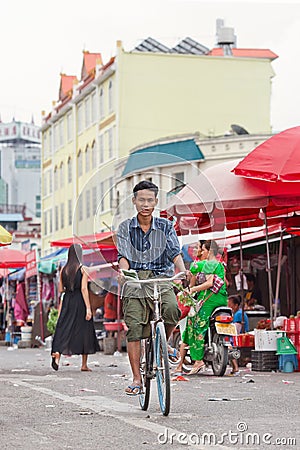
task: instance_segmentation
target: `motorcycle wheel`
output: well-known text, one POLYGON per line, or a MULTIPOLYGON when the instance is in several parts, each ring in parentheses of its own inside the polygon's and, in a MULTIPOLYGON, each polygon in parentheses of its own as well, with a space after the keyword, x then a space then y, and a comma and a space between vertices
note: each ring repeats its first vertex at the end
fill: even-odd
POLYGON ((224 346, 220 337, 216 332, 213 337, 213 343, 215 343, 217 348, 217 352, 214 359, 211 362, 214 375, 219 376, 223 376, 225 373, 227 367, 228 361, 228 347, 224 346))

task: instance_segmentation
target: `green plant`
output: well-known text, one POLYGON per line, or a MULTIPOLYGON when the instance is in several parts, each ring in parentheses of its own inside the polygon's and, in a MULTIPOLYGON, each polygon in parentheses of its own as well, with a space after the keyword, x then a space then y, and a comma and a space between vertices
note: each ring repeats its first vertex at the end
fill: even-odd
POLYGON ((57 309, 53 307, 50 310, 48 317, 47 326, 48 329, 51 334, 54 334, 55 331, 58 318, 58 309, 57 309))

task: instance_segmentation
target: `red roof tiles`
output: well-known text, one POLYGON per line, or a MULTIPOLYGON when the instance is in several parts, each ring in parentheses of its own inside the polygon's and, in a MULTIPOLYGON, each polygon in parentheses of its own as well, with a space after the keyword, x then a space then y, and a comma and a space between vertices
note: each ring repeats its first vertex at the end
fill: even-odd
POLYGON ((75 76, 71 76, 63 74, 60 74, 61 78, 60 84, 59 95, 59 100, 63 101, 66 98, 64 97, 68 97, 72 96, 73 85, 75 80, 77 80, 77 77, 75 76))
MULTIPOLYGON (((249 49, 237 48, 233 48, 231 49, 232 53, 232 56, 237 57, 238 57, 261 58, 273 60, 277 58, 279 56, 275 54, 275 53, 268 49, 249 49)), ((214 56, 224 56, 224 53, 223 48, 214 48, 207 53, 207 55, 214 56)))

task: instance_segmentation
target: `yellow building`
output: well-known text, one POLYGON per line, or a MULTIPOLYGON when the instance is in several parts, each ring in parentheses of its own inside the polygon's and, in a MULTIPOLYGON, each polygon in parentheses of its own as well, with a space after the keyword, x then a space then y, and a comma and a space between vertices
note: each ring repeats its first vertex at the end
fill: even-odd
POLYGON ((271 80, 274 75, 271 63, 277 56, 269 50, 237 49, 222 53, 222 48, 209 50, 189 38, 183 41, 174 49, 170 49, 149 38, 131 52, 124 51, 121 41, 117 41, 116 56, 103 66, 101 54, 84 52, 80 81, 74 76, 61 75, 59 98, 53 105, 51 113, 43 115, 42 136, 42 248, 44 254, 50 252, 50 241, 75 235, 84 235, 107 230, 113 225, 113 213, 118 204, 119 193, 115 188, 116 167, 126 160, 132 149, 147 142, 178 134, 199 132, 200 136, 215 137, 223 135, 232 123, 238 123, 254 134, 267 134, 271 132, 270 117, 271 80))

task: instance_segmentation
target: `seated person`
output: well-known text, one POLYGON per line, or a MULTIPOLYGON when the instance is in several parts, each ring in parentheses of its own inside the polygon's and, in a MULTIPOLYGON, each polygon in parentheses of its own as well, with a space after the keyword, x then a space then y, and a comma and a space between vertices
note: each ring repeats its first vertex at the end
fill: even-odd
POLYGON ((255 306, 261 303, 262 297, 260 289, 256 286, 256 280, 254 275, 250 273, 249 274, 245 274, 247 281, 248 289, 246 293, 244 298, 245 300, 245 309, 252 310, 250 309, 255 309, 255 306))
POLYGON ((117 287, 113 285, 112 285, 106 295, 104 301, 104 320, 107 322, 112 322, 116 320, 117 318, 117 287))
MULTIPOLYGON (((241 302, 241 297, 238 295, 233 295, 228 297, 228 307, 232 308, 233 316, 233 323, 235 323, 236 329, 239 335, 242 331, 242 309, 240 308, 241 302)), ((235 376, 239 375, 239 370, 238 363, 236 359, 233 359, 231 362, 232 366, 232 370, 231 375, 235 376)), ((249 323, 248 318, 246 313, 244 313, 244 332, 248 332, 249 330, 249 323)))

